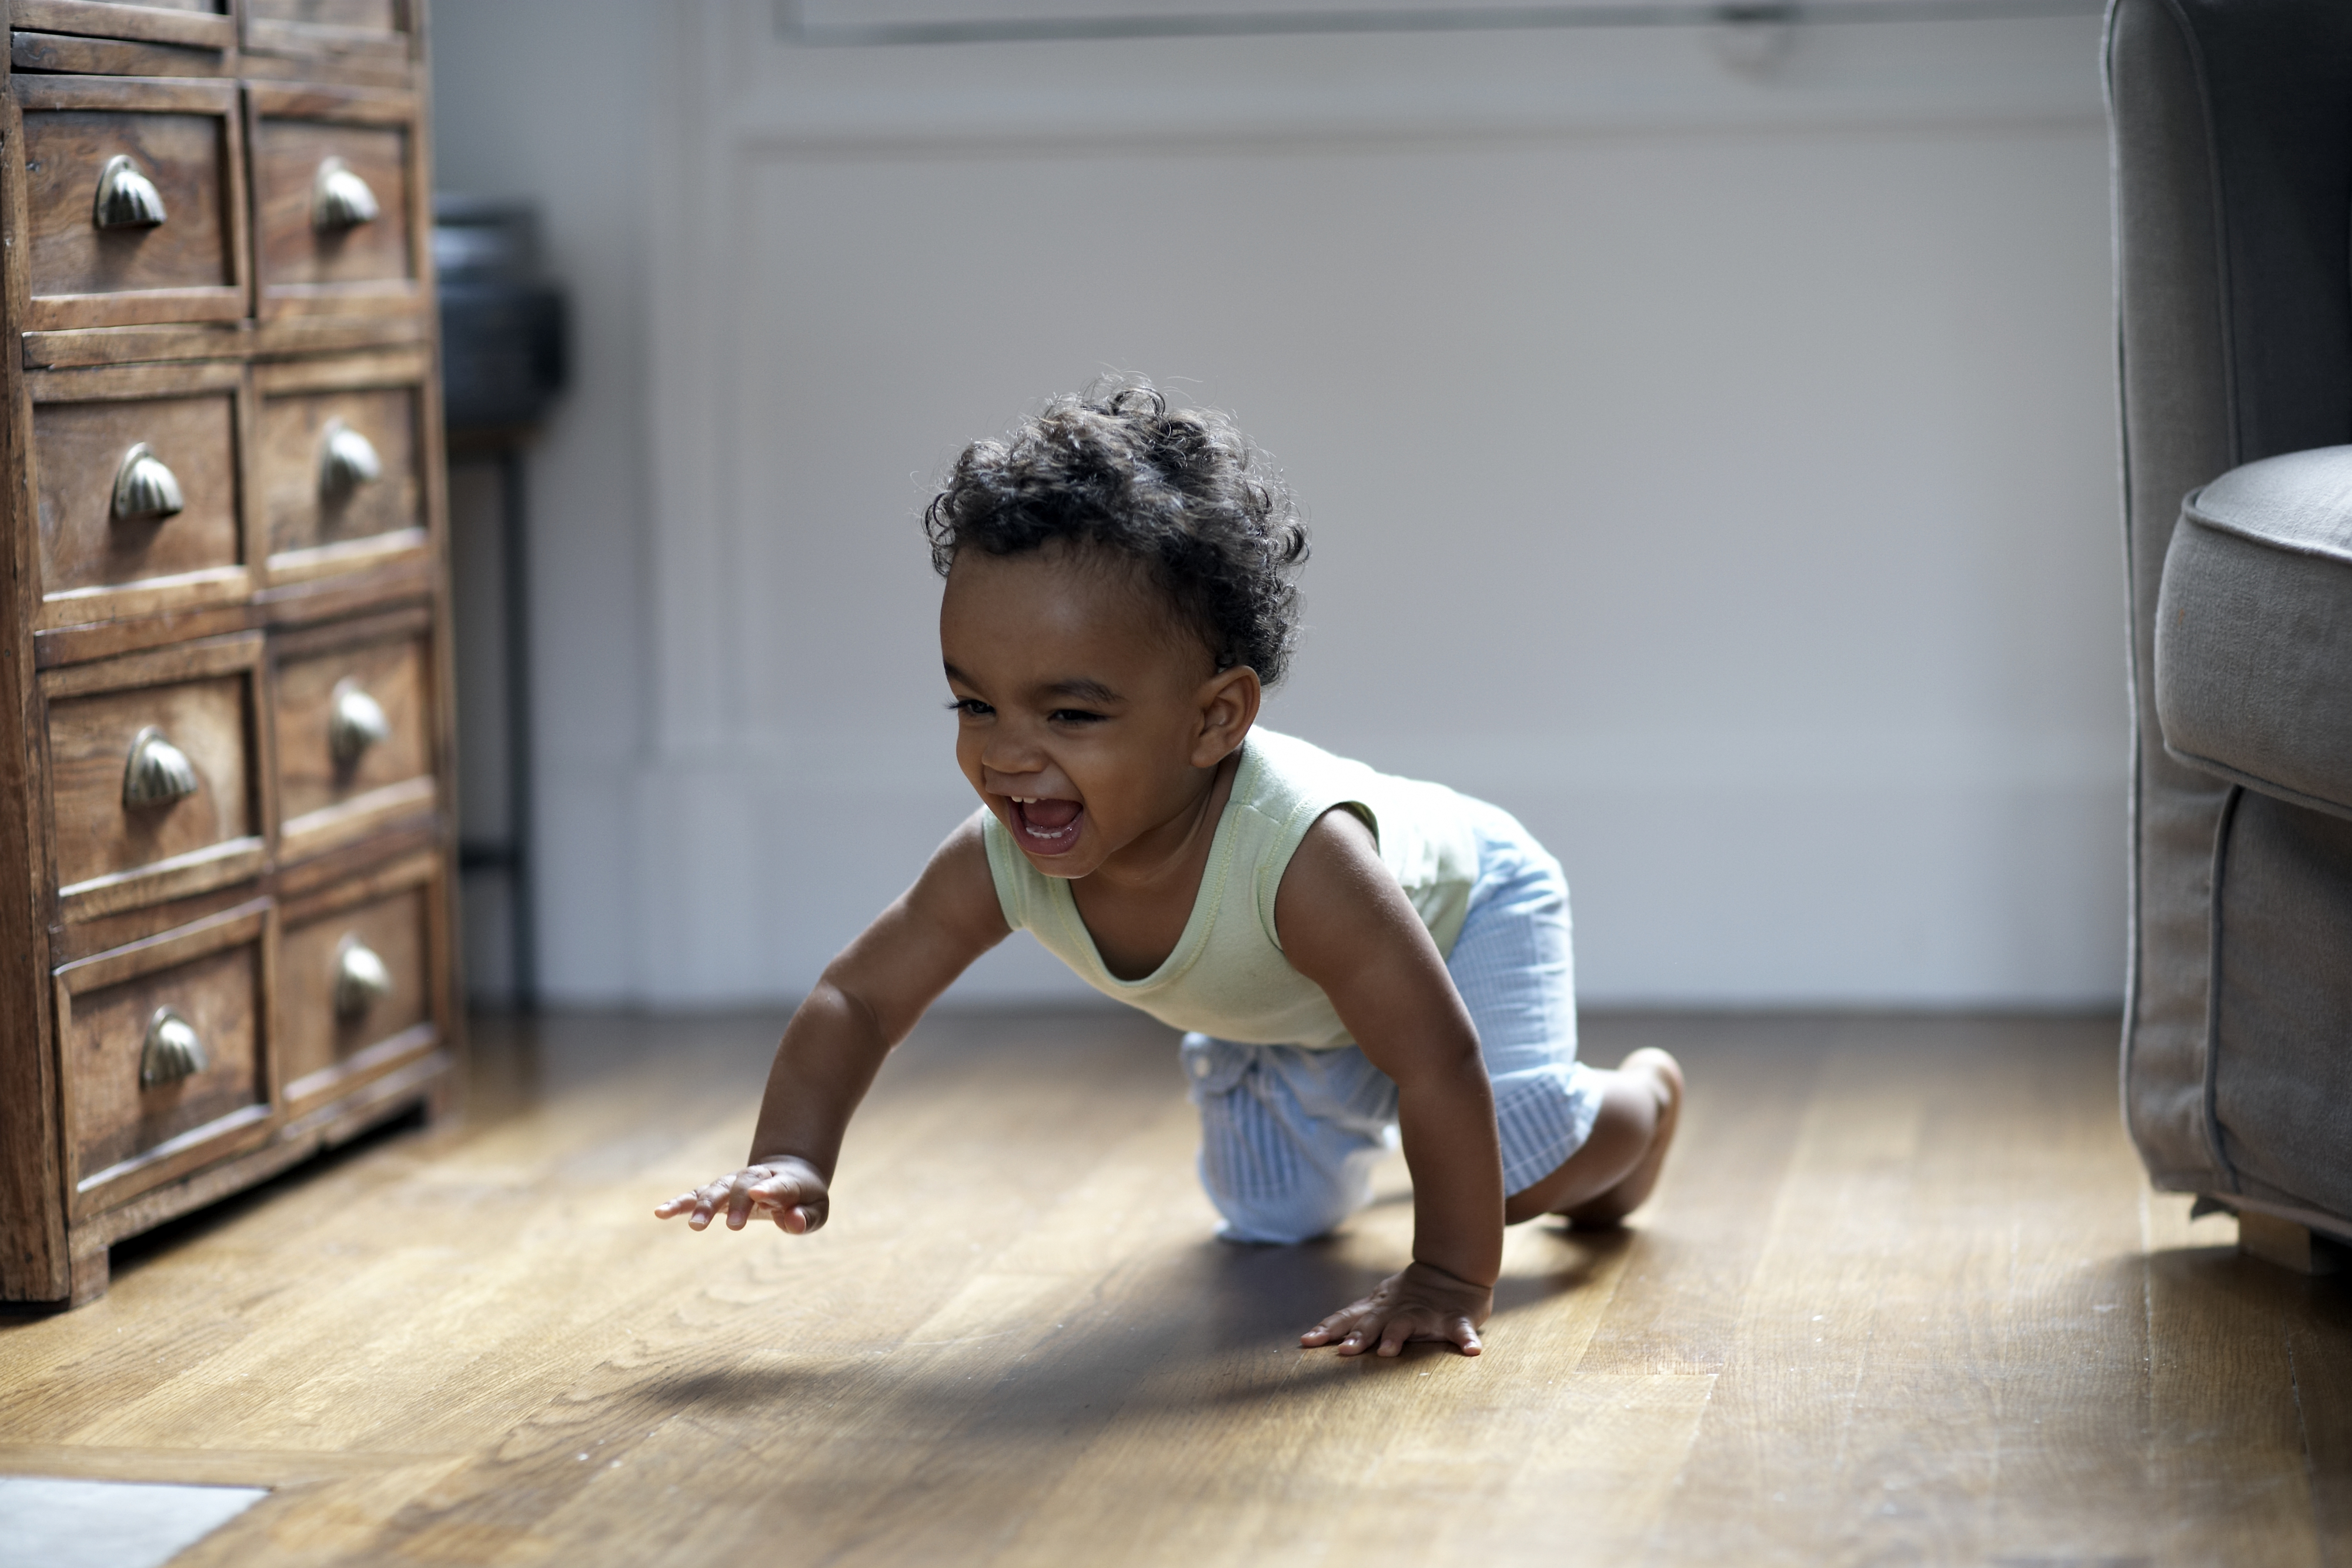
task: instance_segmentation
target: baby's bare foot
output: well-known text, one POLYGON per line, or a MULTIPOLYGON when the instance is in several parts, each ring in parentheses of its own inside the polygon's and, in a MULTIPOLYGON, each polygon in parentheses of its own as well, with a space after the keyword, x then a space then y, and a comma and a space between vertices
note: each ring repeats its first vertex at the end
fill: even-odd
POLYGON ((1617 1070, 1620 1073, 1649 1078, 1658 1099, 1657 1119, 1650 1147, 1637 1165, 1615 1186, 1562 1213, 1576 1226, 1601 1228, 1615 1225, 1637 1207, 1651 1195, 1675 1133, 1684 1094, 1684 1074, 1673 1055, 1657 1048, 1645 1048, 1628 1054, 1617 1070))

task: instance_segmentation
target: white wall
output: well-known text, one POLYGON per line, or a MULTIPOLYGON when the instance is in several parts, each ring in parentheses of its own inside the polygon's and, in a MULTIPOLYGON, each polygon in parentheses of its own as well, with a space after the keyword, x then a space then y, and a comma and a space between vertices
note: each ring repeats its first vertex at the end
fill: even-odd
MULTIPOLYGON (((448 0, 431 8, 436 189, 472 195, 529 198, 540 208, 546 267, 571 296, 572 388, 528 463, 533 625, 537 910, 541 966, 556 996, 634 997, 639 975, 634 800, 645 759, 646 638, 643 561, 654 545, 648 531, 648 144, 652 110, 646 83, 658 30, 650 8, 625 0, 448 0)), ((502 930, 468 931, 469 968, 501 990, 502 930)), ((478 527, 494 497, 470 484, 452 494, 478 527)), ((498 804, 501 791, 469 775, 461 792, 468 808, 498 804)), ((469 896, 468 923, 503 925, 502 902, 469 896)), ((460 672, 461 696, 493 705, 498 685, 460 672)), ((495 563, 482 538, 460 538, 461 562, 495 563)))
MULTIPOLYGON (((826 48, 785 44, 759 0, 668 9, 658 30, 608 0, 439 0, 436 91, 445 184, 541 197, 587 325, 582 390, 539 462, 543 903, 548 986, 563 999, 691 1006, 793 995, 966 809, 939 703, 931 579, 913 516, 961 443, 1107 367, 1138 370, 1236 413, 1286 467, 1316 530, 1305 652, 1271 721, 1386 767, 1442 778, 1516 810, 1561 854, 1575 887, 1583 993, 1594 1002, 1947 1004, 2097 1001, 2120 990, 2125 742, 2104 147, 2091 18, 1802 27, 1775 71, 1735 71, 1707 28, 826 48)), ((1022 936, 967 980, 967 995, 1062 994, 1071 984, 1022 936)))

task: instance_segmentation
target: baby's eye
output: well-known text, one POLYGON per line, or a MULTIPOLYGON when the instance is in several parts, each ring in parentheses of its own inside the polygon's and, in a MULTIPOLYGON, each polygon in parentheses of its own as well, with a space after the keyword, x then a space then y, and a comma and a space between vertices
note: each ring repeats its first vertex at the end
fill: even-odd
POLYGON ((962 717, 977 718, 990 716, 993 711, 990 706, 977 699, 965 698, 952 701, 948 705, 949 709, 962 717))
POLYGON ((1066 708, 1052 711, 1048 716, 1050 723, 1087 724, 1102 721, 1107 716, 1093 711, 1066 708))

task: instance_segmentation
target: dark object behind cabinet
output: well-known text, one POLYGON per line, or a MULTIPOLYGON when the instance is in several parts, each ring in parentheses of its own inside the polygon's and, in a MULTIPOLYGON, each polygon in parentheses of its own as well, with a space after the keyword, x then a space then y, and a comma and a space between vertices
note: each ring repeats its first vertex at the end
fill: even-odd
POLYGON ((567 380, 565 299, 560 291, 538 277, 536 223, 529 207, 445 195, 436 197, 435 253, 439 277, 445 417, 452 434, 471 435, 527 430, 542 423, 567 380))
POLYGON ((533 769, 527 446, 567 382, 566 312, 562 293, 539 277, 536 214, 525 205, 444 194, 436 198, 435 251, 441 279, 445 406, 457 480, 495 476, 488 507, 482 487, 468 484, 461 492, 478 502, 462 509, 456 545, 467 565, 456 601, 460 639, 469 651, 477 724, 495 711, 505 722, 472 731, 475 768, 461 826, 460 866, 478 939, 488 936, 502 909, 506 949, 472 948, 474 998, 530 1011, 538 1000, 535 896, 531 864, 533 769), (472 528, 493 521, 496 538, 472 538, 472 528))

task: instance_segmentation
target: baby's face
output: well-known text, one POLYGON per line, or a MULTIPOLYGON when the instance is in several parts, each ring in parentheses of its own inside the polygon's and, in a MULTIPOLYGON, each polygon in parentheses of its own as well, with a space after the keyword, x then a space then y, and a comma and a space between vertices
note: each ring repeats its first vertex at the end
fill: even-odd
POLYGON ((1198 805, 1218 763, 1238 747, 1257 708, 1256 676, 1247 669, 1214 672, 1208 653, 1126 564, 1056 546, 1005 558, 970 549, 958 557, 948 579, 940 621, 943 660, 958 714, 958 761, 968 779, 1039 871, 1061 878, 1084 877, 1126 852, 1151 854, 1159 830, 1176 831, 1198 805))

